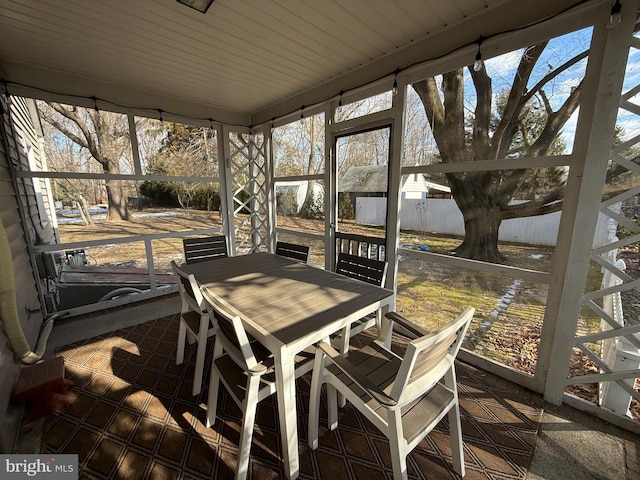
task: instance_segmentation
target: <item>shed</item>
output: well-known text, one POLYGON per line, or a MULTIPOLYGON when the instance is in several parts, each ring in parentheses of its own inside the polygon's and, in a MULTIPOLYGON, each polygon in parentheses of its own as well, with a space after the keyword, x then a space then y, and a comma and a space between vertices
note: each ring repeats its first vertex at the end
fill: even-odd
MULTIPOLYGON (((355 209, 355 198, 360 197, 383 197, 387 195, 388 177, 388 169, 386 165, 375 165, 371 166, 354 166, 349 168, 338 182, 338 193, 348 193, 355 209)), ((401 190, 403 199, 423 199, 432 197, 441 198, 451 198, 451 188, 429 181, 421 172, 403 176, 401 190)))

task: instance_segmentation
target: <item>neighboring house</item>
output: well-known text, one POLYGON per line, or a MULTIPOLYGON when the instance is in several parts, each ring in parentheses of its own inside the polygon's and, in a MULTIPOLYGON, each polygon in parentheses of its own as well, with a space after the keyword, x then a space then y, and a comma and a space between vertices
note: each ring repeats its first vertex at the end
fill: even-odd
POLYGON ((423 174, 411 174, 403 177, 404 181, 402 189, 402 199, 415 199, 438 198, 448 199, 452 198, 450 187, 427 181, 423 174))
MULTIPOLYGON (((275 189, 277 194, 288 192, 292 192, 295 197, 297 204, 297 208, 296 213, 298 213, 302 207, 308 191, 310 181, 301 180, 303 181, 294 181, 276 182, 275 189)), ((319 182, 313 182, 313 194, 315 200, 322 200, 324 196, 324 188, 319 182)))
MULTIPOLYGON (((350 167, 338 181, 338 193, 348 193, 355 211, 357 197, 387 197, 388 165, 375 165, 373 166, 358 166, 350 167)), ((404 175, 402 179, 402 199, 451 198, 451 192, 449 187, 441 185, 428 181, 423 174, 404 175)))

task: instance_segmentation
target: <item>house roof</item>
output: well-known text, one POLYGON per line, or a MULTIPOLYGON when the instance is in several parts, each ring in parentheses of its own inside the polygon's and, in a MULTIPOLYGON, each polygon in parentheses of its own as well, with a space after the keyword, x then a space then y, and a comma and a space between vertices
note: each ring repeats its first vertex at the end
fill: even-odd
POLYGON ((338 179, 338 192, 386 192, 388 183, 387 178, 387 165, 377 165, 375 166, 353 166, 348 169, 342 177, 338 179))
POLYGON ((314 0, 215 0, 205 15, 174 0, 121 0, 97 1, 75 0, 0 0, 0 75, 10 93, 47 99, 67 93, 74 103, 109 109, 145 108, 167 118, 171 113, 247 126, 254 125, 318 103, 377 81, 392 83, 396 73, 463 48, 467 64, 473 63, 479 38, 484 38, 487 52, 493 50, 490 39, 553 16, 583 2, 578 0, 539 0, 531 3, 518 0, 348 0, 319 2, 314 0))
MULTIPOLYGON (((375 165, 373 166, 353 166, 349 168, 338 182, 338 192, 386 192, 388 183, 387 165, 375 165)), ((423 192, 431 189, 450 193, 451 189, 449 187, 431 182, 426 179, 423 174, 418 174, 420 183, 424 188, 423 192)), ((408 177, 403 175, 402 180, 403 185, 407 184, 408 177)))

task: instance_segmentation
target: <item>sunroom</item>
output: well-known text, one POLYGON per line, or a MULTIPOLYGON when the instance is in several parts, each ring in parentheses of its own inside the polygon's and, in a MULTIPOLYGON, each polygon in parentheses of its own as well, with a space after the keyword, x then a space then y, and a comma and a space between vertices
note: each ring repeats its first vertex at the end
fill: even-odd
MULTIPOLYGON (((22 368, 52 354, 35 348, 53 331, 73 332, 79 321, 168 299, 155 319, 175 313, 178 288, 169 263, 183 260, 183 238, 224 234, 230 256, 274 251, 278 240, 311 246, 310 265, 333 271, 340 237, 353 235, 388 263, 385 287, 395 292, 395 310, 424 329, 435 330, 470 305, 477 310, 458 359, 540 395, 552 405, 566 404, 638 434, 635 381, 640 371, 638 268, 638 104, 637 0, 550 1, 474 0, 408 2, 194 1, 39 2, 0 0, 0 62, 2 121, 0 218, 10 246, 10 256, 1 260, 2 270, 12 267, 16 326, 32 352, 17 352, 10 335, 1 332, 2 413, 16 408, 10 393, 22 368)), ((9 452, 19 429, 19 416, 6 414, 1 450, 9 452)), ((104 335, 124 325, 97 321, 92 336, 104 335)))

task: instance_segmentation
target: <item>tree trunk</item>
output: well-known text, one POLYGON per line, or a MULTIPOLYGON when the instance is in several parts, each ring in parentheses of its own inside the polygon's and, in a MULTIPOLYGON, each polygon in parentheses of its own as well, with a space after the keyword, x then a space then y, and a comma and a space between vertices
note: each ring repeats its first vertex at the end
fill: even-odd
POLYGON ((89 226, 89 222, 83 206, 81 201, 80 200, 76 200, 76 208, 85 226, 89 226))
POLYGON ((109 221, 130 221, 131 219, 128 208, 127 200, 123 192, 119 181, 107 180, 105 183, 109 208, 105 219, 109 221))
POLYGON ((78 202, 77 200, 78 209, 83 220, 85 225, 94 224, 88 204, 85 198, 80 194, 78 202))
POLYGON ((454 251, 456 256, 494 263, 503 263, 503 258, 498 249, 498 233, 501 222, 499 210, 494 209, 473 207, 475 208, 464 209, 463 213, 465 228, 465 234, 463 242, 454 251))
POLYGON ((299 209, 301 215, 305 218, 316 218, 318 214, 316 210, 316 203, 317 199, 314 192, 315 188, 315 181, 309 179, 307 187, 307 190, 303 204, 299 209))
POLYGON ((452 189, 452 194, 463 216, 465 229, 464 242, 454 250, 455 255, 466 258, 494 263, 502 263, 503 258, 498 249, 498 231, 503 218, 503 210, 504 202, 508 200, 501 197, 499 185, 499 173, 491 171, 468 173, 461 174, 451 173, 446 175, 452 189))

